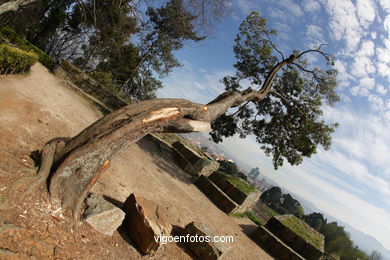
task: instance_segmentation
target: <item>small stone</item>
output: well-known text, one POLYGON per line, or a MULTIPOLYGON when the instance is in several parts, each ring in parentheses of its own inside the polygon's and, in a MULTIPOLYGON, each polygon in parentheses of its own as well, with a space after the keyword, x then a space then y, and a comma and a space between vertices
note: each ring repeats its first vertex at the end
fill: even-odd
POLYGON ((131 194, 124 203, 123 208, 126 213, 125 223, 126 225, 126 230, 137 246, 144 254, 153 254, 157 251, 162 242, 157 239, 160 235, 168 235, 171 230, 171 225, 166 220, 166 215, 164 208, 160 207, 155 203, 140 196, 135 194, 131 194))
POLYGON ((206 260, 216 260, 220 258, 225 251, 229 248, 225 245, 211 241, 205 241, 206 236, 211 239, 215 236, 206 225, 201 223, 196 222, 192 222, 185 227, 185 232, 189 235, 193 237, 197 236, 199 241, 195 242, 187 241, 186 245, 195 255, 199 257, 199 259, 206 260), (204 237, 201 241, 199 237, 204 237))
POLYGON ((84 214, 85 218, 85 221, 98 231, 104 234, 111 236, 116 229, 121 225, 125 217, 125 213, 122 210, 106 200, 104 198, 102 195, 91 194, 87 199, 87 205, 88 207, 84 214))

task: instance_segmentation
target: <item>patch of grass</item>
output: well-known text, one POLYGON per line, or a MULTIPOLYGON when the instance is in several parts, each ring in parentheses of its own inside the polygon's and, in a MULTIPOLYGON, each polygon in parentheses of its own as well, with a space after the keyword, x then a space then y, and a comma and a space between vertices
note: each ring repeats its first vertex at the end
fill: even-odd
POLYGON ((249 194, 255 191, 256 189, 255 187, 244 180, 240 178, 222 173, 221 173, 223 176, 223 178, 230 182, 230 183, 241 191, 248 195, 249 194))
POLYGON ((233 217, 240 218, 247 217, 259 226, 262 226, 266 224, 251 211, 247 211, 243 213, 234 213, 228 214, 233 217))
POLYGON ((287 215, 289 216, 285 216, 278 218, 281 223, 282 223, 292 231, 320 250, 324 248, 324 240, 322 235, 313 229, 301 220, 292 215, 287 215))
POLYGON ((3 42, 7 42, 11 43, 15 45, 19 48, 25 51, 29 52, 33 52, 37 54, 38 56, 38 60, 45 66, 50 69, 53 69, 56 64, 56 61, 51 57, 37 47, 32 44, 18 35, 18 34, 8 27, 1 24, 0 25, 0 40, 3 42))
POLYGON ((12 47, 5 44, 0 44, 0 72, 5 74, 10 73, 22 73, 28 71, 33 64, 37 62, 38 58, 37 54, 33 52, 29 52, 21 50, 17 48, 12 47))
POLYGON ((259 218, 251 211, 246 211, 248 212, 245 212, 247 217, 250 219, 259 226, 262 226, 266 224, 264 223, 263 222, 260 218, 259 218))

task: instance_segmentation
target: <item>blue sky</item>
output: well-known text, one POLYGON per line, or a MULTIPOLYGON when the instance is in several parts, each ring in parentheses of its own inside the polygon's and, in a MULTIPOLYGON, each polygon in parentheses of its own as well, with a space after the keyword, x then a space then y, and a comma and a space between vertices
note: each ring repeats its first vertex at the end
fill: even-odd
MULTIPOLYGON (((253 166, 259 166, 263 173, 288 190, 304 197, 325 212, 361 231, 376 238, 386 248, 390 250, 390 134, 390 36, 390 0, 384 0, 304 0, 300 1, 284 0, 235 0, 225 3, 231 6, 231 14, 216 27, 212 36, 200 44, 188 46, 177 54, 183 65, 163 80, 165 87, 158 92, 159 97, 170 97, 185 98, 202 103, 207 103, 224 90, 219 80, 234 73, 233 65, 235 60, 232 48, 239 24, 251 11, 258 11, 269 20, 268 26, 277 30, 279 34, 274 40, 277 45, 287 56, 295 49, 307 49, 319 43, 327 43, 326 51, 334 54, 336 58, 335 63, 339 73, 338 81, 339 85, 338 92, 343 99, 333 107, 324 106, 324 117, 330 122, 337 121, 340 125, 333 136, 332 148, 328 151, 320 150, 313 158, 308 158, 299 166, 292 167, 287 164, 277 171, 273 170, 271 160, 263 154, 254 138, 241 139, 235 137, 224 140, 223 146, 244 162, 253 166)), ((310 56, 309 60, 315 62, 317 56, 310 56)))

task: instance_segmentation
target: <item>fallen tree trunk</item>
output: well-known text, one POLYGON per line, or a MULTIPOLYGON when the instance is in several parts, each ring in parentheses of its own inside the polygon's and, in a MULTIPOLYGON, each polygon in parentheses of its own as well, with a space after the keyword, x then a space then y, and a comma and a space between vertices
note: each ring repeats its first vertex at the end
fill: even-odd
POLYGON ((48 176, 51 170, 49 190, 52 199, 61 204, 64 215, 73 217, 74 221, 78 221, 82 204, 87 194, 99 177, 110 164, 116 154, 149 133, 156 132, 182 132, 207 131, 211 128, 209 122, 195 120, 191 118, 208 112, 204 105, 184 100, 168 99, 147 101, 124 107, 102 118, 65 143, 65 146, 55 150, 56 145, 52 141, 47 144, 43 154, 40 172, 40 176, 48 176), (45 150, 55 151, 54 155, 45 150))
POLYGON ((52 139, 46 146, 51 151, 55 151, 54 155, 44 151, 40 171, 40 176, 49 176, 49 192, 54 202, 60 203, 65 216, 72 217, 76 223, 79 219, 82 204, 87 194, 99 177, 107 168, 118 153, 133 143, 150 133, 162 132, 181 133, 210 130, 210 122, 224 113, 231 107, 237 106, 253 97, 259 98, 259 95, 253 95, 259 91, 256 91, 250 89, 242 92, 236 91, 225 93, 217 98, 207 106, 186 100, 174 99, 156 99, 129 105, 111 113, 92 124, 76 136, 66 141, 64 146, 56 149, 64 139, 54 139, 55 145, 52 139))

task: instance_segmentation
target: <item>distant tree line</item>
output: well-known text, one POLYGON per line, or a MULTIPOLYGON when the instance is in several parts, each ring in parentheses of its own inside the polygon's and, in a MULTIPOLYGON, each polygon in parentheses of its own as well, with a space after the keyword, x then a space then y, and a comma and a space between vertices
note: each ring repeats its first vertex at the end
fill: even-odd
POLYGON ((383 259, 380 253, 374 250, 370 255, 368 255, 357 247, 351 240, 349 235, 342 226, 339 226, 337 222, 328 222, 326 218, 320 213, 315 212, 305 215, 301 204, 289 194, 283 194, 280 187, 274 186, 263 193, 260 198, 262 202, 280 214, 292 214, 306 222, 307 224, 320 233, 324 235, 325 239, 325 251, 341 260, 354 260, 358 259, 365 260, 378 260, 383 259))
POLYGON ((207 36, 213 23, 225 14, 226 6, 221 0, 176 0, 154 1, 125 0, 121 1, 101 0, 36 0, 21 2, 18 7, 11 8, 0 17, 1 21, 12 28, 19 34, 57 60, 66 59, 88 72, 97 80, 115 90, 136 100, 154 99, 156 90, 163 86, 158 77, 164 77, 176 67, 181 66, 175 55, 175 51, 180 50, 186 43, 203 41, 207 36))
POLYGON ((232 161, 225 160, 223 161, 217 161, 219 162, 219 166, 218 171, 236 177, 240 178, 246 181, 247 181, 247 175, 242 172, 238 167, 236 163, 232 161))
POLYGON ((289 194, 283 194, 280 187, 275 186, 263 192, 260 198, 262 202, 280 214, 292 214, 299 218, 303 220, 304 212, 303 208, 300 203, 289 194))

